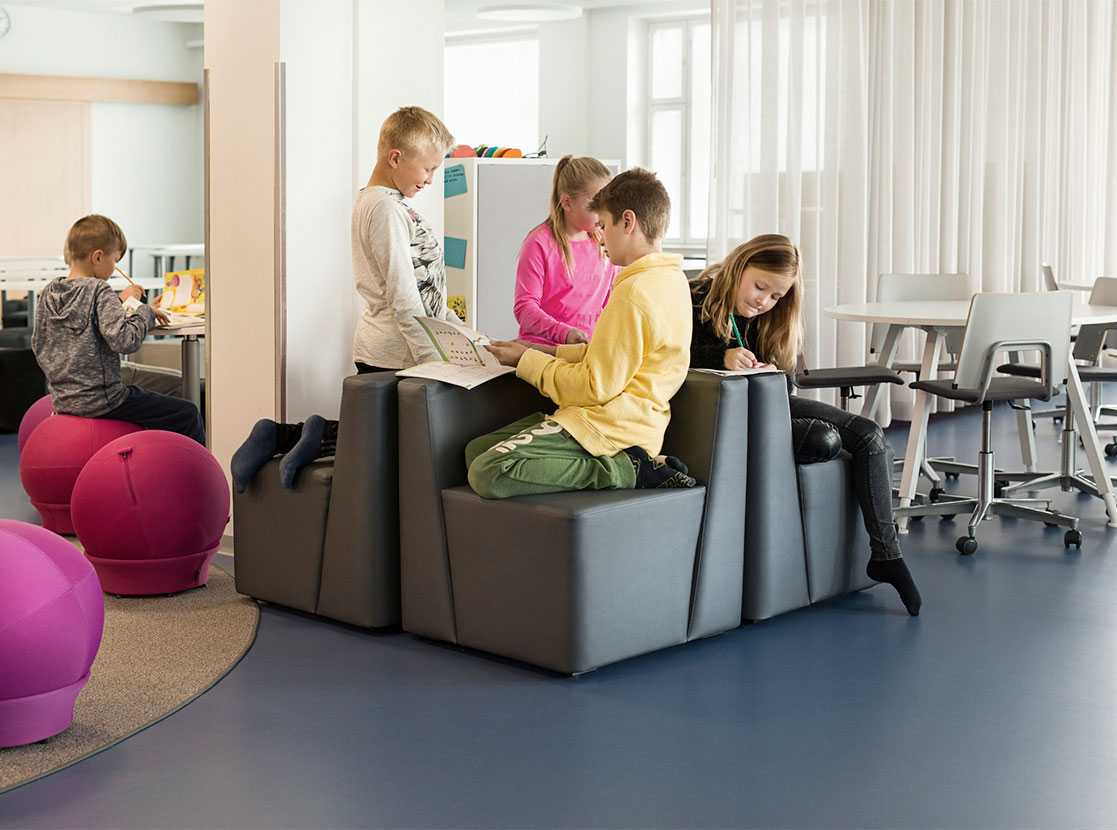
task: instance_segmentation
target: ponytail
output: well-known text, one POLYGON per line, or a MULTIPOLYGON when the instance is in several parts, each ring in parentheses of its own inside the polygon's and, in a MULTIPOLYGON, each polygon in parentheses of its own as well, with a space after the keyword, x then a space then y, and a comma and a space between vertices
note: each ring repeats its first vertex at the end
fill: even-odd
POLYGON ((548 217, 545 221, 561 251, 566 268, 572 273, 574 266, 573 256, 566 230, 565 214, 561 202, 562 194, 577 195, 583 192, 596 181, 611 178, 611 172, 599 161, 593 157, 565 155, 561 158, 555 168, 548 217))

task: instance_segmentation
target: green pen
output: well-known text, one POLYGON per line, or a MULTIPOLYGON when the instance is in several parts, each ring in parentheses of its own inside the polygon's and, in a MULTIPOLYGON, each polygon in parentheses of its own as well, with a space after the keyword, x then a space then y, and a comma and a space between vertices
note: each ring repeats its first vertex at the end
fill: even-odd
POLYGON ((735 315, 731 314, 730 319, 733 333, 741 349, 747 348, 735 320, 735 315))

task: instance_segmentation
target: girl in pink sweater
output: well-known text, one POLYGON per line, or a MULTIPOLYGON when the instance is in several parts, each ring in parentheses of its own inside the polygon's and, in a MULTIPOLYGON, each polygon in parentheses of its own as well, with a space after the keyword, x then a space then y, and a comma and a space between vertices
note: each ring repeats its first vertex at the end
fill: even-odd
POLYGON ((546 345, 588 342, 608 298, 617 269, 604 254, 597 228, 597 215, 587 208, 591 199, 612 178, 609 170, 595 158, 564 156, 555 167, 549 217, 526 236, 518 260, 514 308, 521 340, 546 345))

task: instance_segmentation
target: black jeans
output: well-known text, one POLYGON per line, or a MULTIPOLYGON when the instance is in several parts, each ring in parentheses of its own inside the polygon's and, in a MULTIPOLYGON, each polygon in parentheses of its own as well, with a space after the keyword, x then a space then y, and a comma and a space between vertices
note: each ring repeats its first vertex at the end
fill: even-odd
POLYGON ((866 529, 870 537, 871 559, 882 560, 898 558, 902 556, 892 510, 892 467, 894 454, 879 425, 870 420, 825 403, 797 396, 790 396, 790 412, 792 419, 814 419, 831 425, 840 439, 841 445, 853 458, 854 481, 856 494, 866 529))
POLYGON ((166 430, 184 435, 205 446, 205 431, 203 421, 198 409, 192 402, 178 398, 143 390, 136 386, 128 386, 128 396, 123 403, 113 410, 100 417, 129 422, 148 429, 166 430))

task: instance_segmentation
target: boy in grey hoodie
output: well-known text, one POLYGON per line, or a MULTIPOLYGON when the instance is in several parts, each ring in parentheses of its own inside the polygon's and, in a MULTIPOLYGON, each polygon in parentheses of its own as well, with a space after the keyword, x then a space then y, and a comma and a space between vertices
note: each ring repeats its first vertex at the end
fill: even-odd
POLYGON ((191 402, 122 384, 119 356, 137 351, 150 329, 156 325, 158 312, 139 302, 143 289, 132 285, 118 294, 106 283, 128 246, 120 227, 105 216, 91 215, 78 220, 69 231, 65 248, 65 260, 70 266, 70 275, 50 282, 40 294, 31 346, 48 381, 55 413, 127 421, 146 428, 173 431, 205 444, 204 426, 197 407, 191 402))

